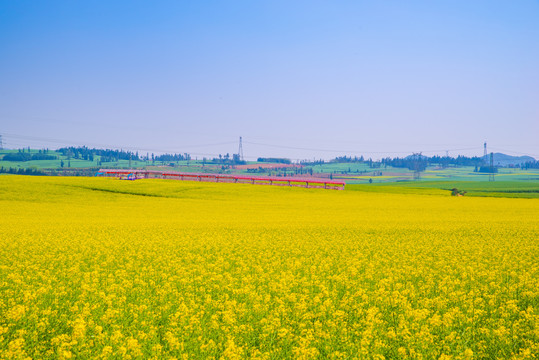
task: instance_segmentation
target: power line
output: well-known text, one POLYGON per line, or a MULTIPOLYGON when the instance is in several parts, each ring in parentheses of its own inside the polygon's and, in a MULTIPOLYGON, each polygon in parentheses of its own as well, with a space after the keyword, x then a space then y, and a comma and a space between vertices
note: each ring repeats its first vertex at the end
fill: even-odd
MULTIPOLYGON (((31 136, 7 133, 3 133, 0 139, 0 147, 6 147, 7 144, 17 146, 19 145, 24 146, 27 145, 14 140, 24 140, 54 144, 79 146, 83 144, 89 146, 114 149, 118 148, 122 148, 133 151, 147 151, 162 153, 182 153, 190 149, 216 146, 238 144, 234 141, 227 141, 203 144, 182 145, 180 149, 169 149, 150 147, 152 148, 125 146, 120 147, 116 145, 68 140, 46 137, 31 136)), ((248 141, 243 141, 240 136, 239 154, 243 159, 243 143, 274 148, 308 151, 327 153, 356 154, 360 155, 371 154, 409 154, 414 152, 409 150, 405 151, 381 151, 351 150, 315 148, 281 145, 248 141)), ((451 152, 471 150, 477 150, 481 147, 465 147, 461 148, 428 150, 423 150, 422 153, 441 153, 451 151, 451 152)), ((539 157, 539 155, 530 154, 521 152, 495 148, 495 150, 511 153, 539 157)), ((193 155, 208 156, 219 156, 215 153, 204 153, 206 152, 197 153, 189 152, 193 155)), ((247 157, 253 159, 257 157, 247 157)), ((292 159, 296 161, 302 159, 292 159)))
MULTIPOLYGON (((103 147, 108 148, 118 148, 118 146, 114 145, 98 143, 60 139, 41 137, 28 136, 24 135, 13 134, 9 134, 3 133, 11 138, 34 141, 38 141, 55 144, 60 144, 64 145, 69 144, 78 145, 85 144, 89 146, 103 147)), ((204 144, 186 145, 182 146, 183 149, 190 148, 210 147, 211 146, 228 145, 235 144, 235 141, 227 141, 223 142, 204 144)), ((127 146, 121 148, 144 151, 167 152, 177 152, 181 150, 175 150, 159 148, 142 148, 127 146)))
MULTIPOLYGON (((345 153, 358 153, 387 154, 389 153, 394 154, 409 154, 411 151, 371 151, 349 150, 323 149, 319 148, 309 148, 289 146, 254 142, 244 141, 246 143, 254 145, 264 146, 278 148, 298 150, 313 151, 322 152, 345 153)), ((468 148, 444 149, 421 151, 424 152, 432 152, 454 151, 475 150, 480 148, 478 147, 470 147, 468 148)))

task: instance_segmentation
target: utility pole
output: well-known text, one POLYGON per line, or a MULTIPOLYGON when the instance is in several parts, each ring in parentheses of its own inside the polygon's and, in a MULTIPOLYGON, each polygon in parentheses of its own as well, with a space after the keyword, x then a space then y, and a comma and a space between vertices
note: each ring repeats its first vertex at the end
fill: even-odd
POLYGON ((244 161, 243 151, 242 142, 242 138, 240 135, 239 139, 239 143, 238 156, 240 161, 244 161))
POLYGON ((495 181, 494 176, 495 176, 494 165, 493 157, 493 153, 491 151, 490 156, 490 164, 489 181, 495 181))

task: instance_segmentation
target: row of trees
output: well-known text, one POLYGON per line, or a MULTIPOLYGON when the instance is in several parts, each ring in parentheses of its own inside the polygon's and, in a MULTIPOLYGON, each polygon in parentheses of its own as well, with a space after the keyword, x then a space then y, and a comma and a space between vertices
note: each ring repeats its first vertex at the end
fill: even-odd
POLYGON ((178 154, 174 153, 175 154, 164 154, 156 156, 152 153, 152 162, 158 161, 165 162, 175 162, 185 160, 191 160, 191 158, 190 154, 186 153, 182 154, 178 154))
MULTIPOLYGON (((476 168, 475 172, 493 172, 485 162, 483 157, 469 157, 460 155, 456 157, 444 156, 437 156, 411 155, 403 158, 398 157, 392 158, 388 157, 383 159, 380 161, 374 161, 371 159, 364 159, 363 156, 359 157, 349 157, 345 156, 337 157, 329 162, 344 163, 366 163, 372 168, 380 167, 380 165, 390 166, 400 168, 407 168, 411 170, 423 170, 428 166, 436 166, 436 165, 444 167, 455 166, 472 166, 476 168)), ((525 169, 535 169, 539 168, 539 161, 528 161, 520 165, 520 168, 525 169)))
POLYGON ((2 159, 4 161, 9 161, 24 162, 32 160, 56 160, 58 156, 43 154, 45 153, 36 153, 32 154, 28 152, 18 152, 16 153, 10 153, 5 155, 2 159))
POLYGON ((190 160, 191 158, 190 154, 186 153, 182 154, 165 154, 157 155, 153 154, 139 155, 138 151, 134 152, 130 151, 106 149, 89 148, 84 146, 82 147, 66 147, 56 150, 68 158, 80 159, 94 161, 94 156, 100 156, 100 163, 107 162, 116 162, 120 160, 143 161, 150 161, 154 164, 156 161, 163 162, 172 162, 184 160, 190 160))
POLYGON ((431 165, 438 165, 443 167, 454 166, 479 166, 483 164, 483 159, 480 157, 473 157, 459 156, 457 157, 441 156, 436 155, 431 157, 420 155, 414 155, 401 158, 398 157, 394 158, 386 158, 381 161, 384 165, 395 167, 406 168, 413 170, 417 169, 422 170, 431 165))
POLYGON ((297 175, 306 174, 313 175, 313 169, 311 168, 296 167, 290 168, 291 167, 273 168, 267 168, 259 167, 257 168, 253 168, 247 169, 247 173, 264 173, 275 174, 276 176, 297 175))
MULTIPOLYGON (((430 157, 422 155, 411 155, 403 158, 397 157, 393 158, 389 157, 383 159, 379 161, 375 161, 371 159, 366 159, 362 156, 358 157, 346 156, 340 156, 330 160, 330 162, 339 163, 364 163, 368 165, 372 168, 380 168, 382 165, 400 168, 407 168, 413 170, 417 168, 424 168, 429 165, 452 166, 479 166, 483 164, 483 159, 480 157, 472 157, 460 156, 456 157, 442 156, 438 156, 438 155, 430 157)), ((320 161, 318 162, 309 162, 308 165, 319 163, 324 161, 320 161)), ((302 164, 307 164, 307 162, 302 162, 302 164)))
POLYGON ((343 163, 360 163, 365 161, 363 156, 359 157, 355 156, 354 157, 350 156, 349 157, 345 156, 341 156, 339 157, 334 158, 336 159, 331 160, 332 162, 343 163))
POLYGON ((279 163, 284 164, 291 164, 291 160, 286 158, 274 158, 270 157, 270 158, 258 157, 257 162, 279 163))
POLYGON ((539 161, 530 161, 523 163, 521 166, 522 169, 539 169, 539 161))
MULTIPOLYGON (((79 159, 93 162, 97 155, 99 164, 109 162, 116 162, 120 160, 142 161, 163 162, 168 162, 186 160, 190 160, 191 156, 187 153, 181 154, 165 154, 157 155, 147 153, 146 156, 142 156, 137 152, 128 151, 113 149, 107 149, 89 148, 85 146, 76 147, 73 146, 69 147, 63 147, 56 150, 64 157, 66 157, 68 161, 72 159, 79 159)), ((38 150, 36 153, 32 153, 30 148, 20 148, 17 153, 11 153, 4 155, 2 160, 9 161, 16 161, 21 162, 33 160, 57 160, 59 156, 53 155, 49 155, 49 149, 38 150)))
POLYGON ((106 149, 89 148, 85 146, 80 147, 66 147, 60 148, 56 150, 69 159, 80 159, 90 161, 94 161, 94 156, 99 155, 102 162, 109 162, 123 160, 127 160, 131 159, 136 161, 140 160, 138 152, 134 153, 130 151, 106 149))
POLYGON ((6 168, 2 167, 0 167, 0 173, 14 174, 23 175, 35 175, 37 176, 46 175, 45 173, 41 171, 34 168, 15 168, 9 167, 11 168, 6 168))
POLYGON ((220 157, 209 160, 205 158, 203 160, 203 165, 207 163, 210 164, 216 164, 235 165, 241 165, 246 164, 246 162, 240 159, 239 155, 238 154, 234 154, 233 153, 232 158, 229 153, 224 154, 226 155, 219 154, 219 156, 220 157))
MULTIPOLYGON (((30 147, 26 147, 28 148, 20 148, 18 149, 18 153, 23 153, 28 152, 26 153, 31 153, 32 151, 30 147)), ((46 154, 50 151, 49 150, 48 148, 44 149, 39 149, 38 152, 40 154, 46 154)))

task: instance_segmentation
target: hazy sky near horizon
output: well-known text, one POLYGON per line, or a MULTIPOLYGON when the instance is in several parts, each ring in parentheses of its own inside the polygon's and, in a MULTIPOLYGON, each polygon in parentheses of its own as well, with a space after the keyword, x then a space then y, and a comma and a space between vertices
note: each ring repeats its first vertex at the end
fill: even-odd
POLYGON ((330 158, 341 155, 363 155, 367 157, 402 156, 421 151, 425 154, 482 155, 484 140, 492 151, 515 155, 528 154, 539 159, 539 0, 508 1, 162 1, 5 1, 0 1, 0 132, 6 147, 26 146, 55 148, 64 145, 81 145, 138 150, 142 152, 188 152, 199 158, 237 152, 239 135, 243 137, 243 149, 247 160, 262 156, 284 156, 295 159, 330 158))

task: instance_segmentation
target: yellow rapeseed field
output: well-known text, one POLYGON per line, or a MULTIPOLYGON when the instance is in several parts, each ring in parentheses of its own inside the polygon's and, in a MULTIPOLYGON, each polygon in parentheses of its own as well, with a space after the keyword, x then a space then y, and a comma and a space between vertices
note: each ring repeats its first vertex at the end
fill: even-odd
POLYGON ((522 359, 539 357, 539 200, 522 199, 450 197, 448 192, 421 194, 382 193, 155 180, 123 181, 109 179, 0 176, 0 359, 411 359, 522 359))

